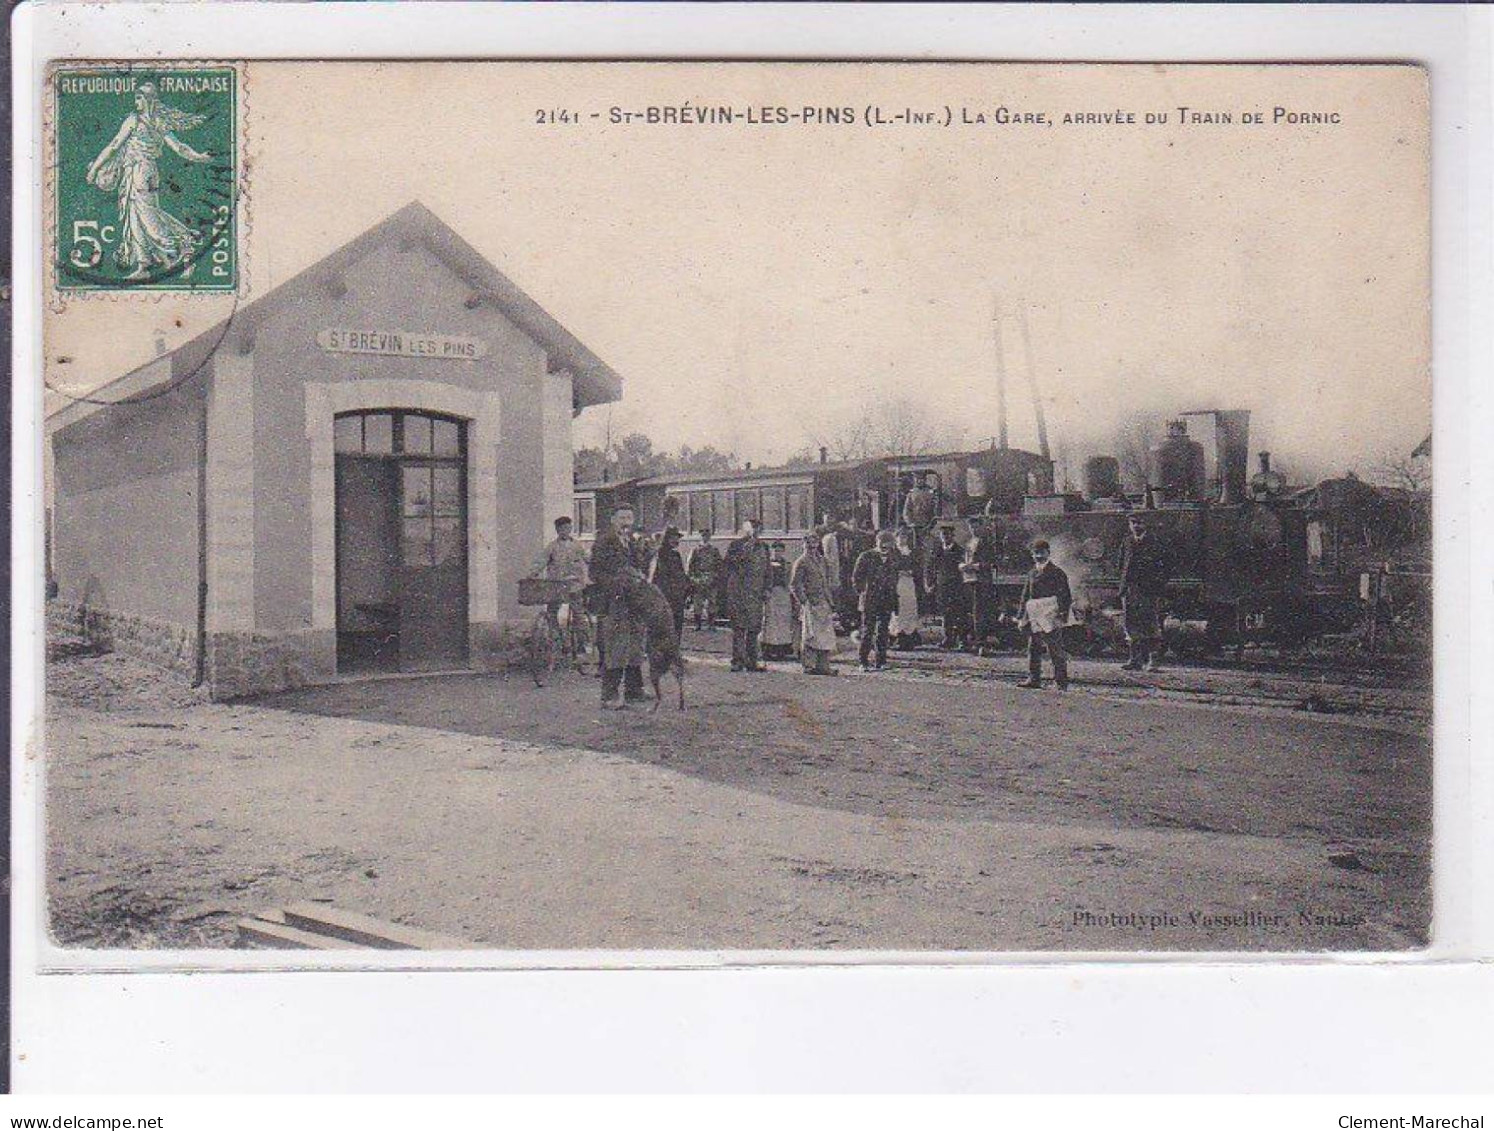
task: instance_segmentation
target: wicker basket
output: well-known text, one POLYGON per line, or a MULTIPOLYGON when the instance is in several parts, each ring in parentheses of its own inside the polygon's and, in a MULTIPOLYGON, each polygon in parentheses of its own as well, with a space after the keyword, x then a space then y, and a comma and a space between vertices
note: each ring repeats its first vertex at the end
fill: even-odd
POLYGON ((518 582, 518 603, 522 606, 541 606, 565 599, 573 586, 569 581, 544 578, 521 578, 518 582))

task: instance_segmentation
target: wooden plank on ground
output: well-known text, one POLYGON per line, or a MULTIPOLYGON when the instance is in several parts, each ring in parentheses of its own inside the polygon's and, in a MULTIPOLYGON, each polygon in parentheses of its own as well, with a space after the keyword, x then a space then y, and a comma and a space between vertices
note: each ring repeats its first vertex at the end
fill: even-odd
POLYGON ((275 949, 304 949, 327 950, 367 949, 347 940, 303 930, 284 921, 284 916, 276 912, 261 917, 240 919, 237 924, 240 939, 260 947, 275 949))
POLYGON ((375 919, 371 917, 321 904, 302 902, 285 908, 284 914, 287 924, 301 930, 329 936, 362 946, 378 949, 415 950, 445 950, 470 949, 472 945, 458 939, 375 919))

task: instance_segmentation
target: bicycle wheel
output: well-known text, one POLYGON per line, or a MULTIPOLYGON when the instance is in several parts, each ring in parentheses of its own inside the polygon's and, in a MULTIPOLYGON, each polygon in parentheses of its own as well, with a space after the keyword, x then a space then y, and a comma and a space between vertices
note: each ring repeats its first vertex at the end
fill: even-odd
POLYGON ((537 687, 541 687, 554 671, 558 650, 558 643, 555 638, 555 631, 546 614, 542 613, 536 619, 529 636, 527 651, 527 657, 530 673, 537 687))

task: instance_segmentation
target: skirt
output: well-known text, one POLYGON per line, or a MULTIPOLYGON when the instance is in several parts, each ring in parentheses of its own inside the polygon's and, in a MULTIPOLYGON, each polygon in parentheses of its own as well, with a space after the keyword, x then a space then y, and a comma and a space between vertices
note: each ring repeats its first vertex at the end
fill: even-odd
POLYGON ((828 603, 818 605, 803 605, 800 616, 804 649, 832 653, 838 648, 834 625, 834 611, 828 603))

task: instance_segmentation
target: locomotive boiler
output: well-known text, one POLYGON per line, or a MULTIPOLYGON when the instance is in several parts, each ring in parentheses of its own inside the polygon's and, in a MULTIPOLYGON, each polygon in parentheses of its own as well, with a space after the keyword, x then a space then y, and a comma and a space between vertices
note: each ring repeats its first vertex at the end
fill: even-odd
POLYGON ((1248 480, 1249 411, 1209 410, 1183 414, 1169 425, 1167 438, 1149 453, 1147 482, 1142 493, 1127 495, 1121 491, 1118 461, 1108 456, 1091 457, 1084 467, 1084 493, 1027 494, 1019 510, 993 517, 991 534, 1001 553, 996 585, 1006 618, 1013 621, 1029 561, 1028 546, 1039 536, 1050 541, 1055 561, 1069 574, 1084 638, 1096 647, 1118 634, 1119 581, 1130 515, 1140 513, 1168 550, 1172 565, 1167 602, 1172 637, 1213 649, 1259 641, 1296 645, 1315 632, 1317 626, 1306 583, 1308 511, 1285 494, 1283 478, 1269 469, 1269 457, 1262 452, 1262 472, 1248 480), (1188 434, 1188 418, 1209 418, 1214 424, 1215 453, 1211 477, 1204 448, 1188 434))

